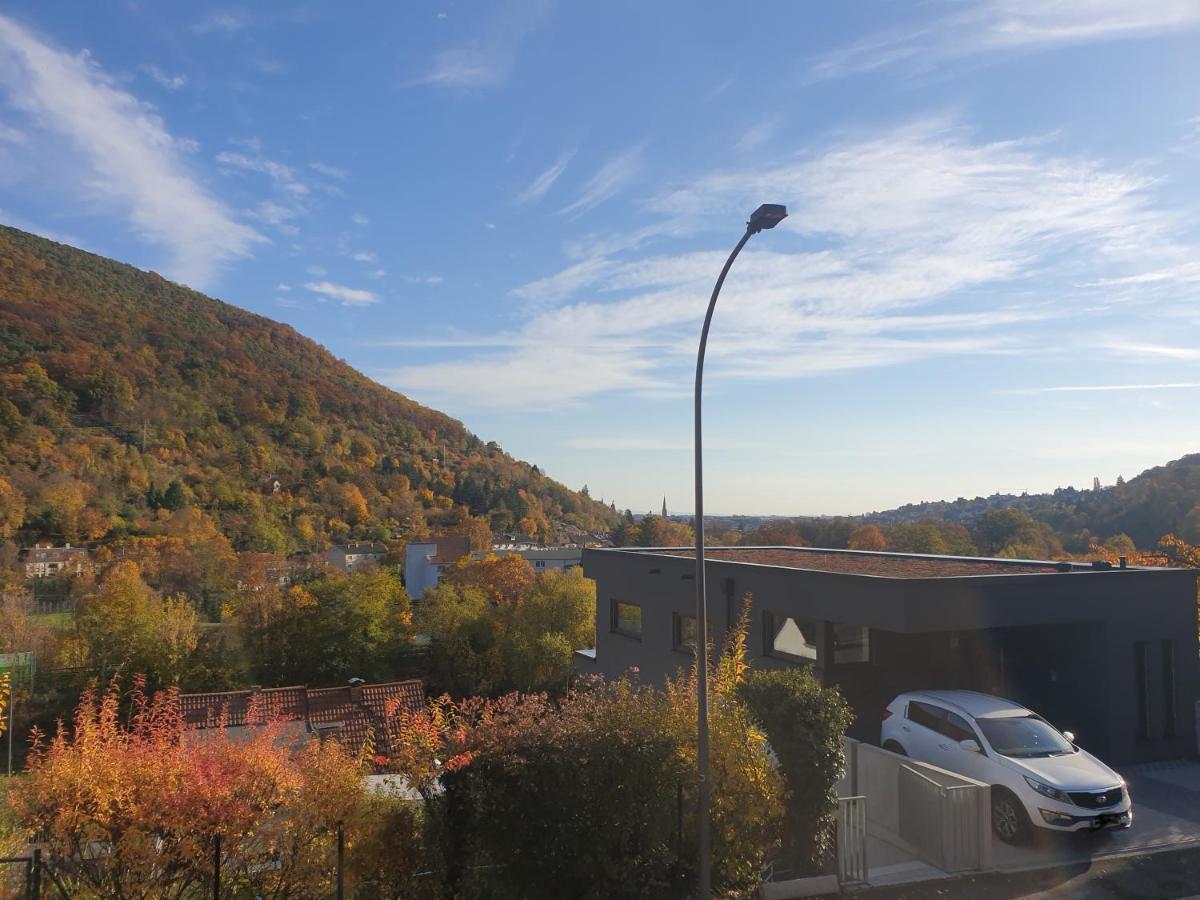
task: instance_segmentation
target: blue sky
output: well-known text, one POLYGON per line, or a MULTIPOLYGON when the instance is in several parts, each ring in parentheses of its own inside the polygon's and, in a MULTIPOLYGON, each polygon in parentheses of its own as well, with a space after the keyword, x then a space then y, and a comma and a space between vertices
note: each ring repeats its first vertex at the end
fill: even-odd
POLYGON ((714 323, 706 381, 707 509, 720 513, 856 513, 912 501, 1105 482, 1200 449, 1200 226, 1200 0, 999 0, 904 3, 687 3, 447 2, 206 5, 192 3, 37 0, 0 8, 0 220, 153 270, 297 328, 374 378, 450 414, 566 483, 634 509, 691 509, 690 395, 695 343, 711 283, 749 212, 761 202, 786 202, 792 217, 752 241, 729 278, 714 323))

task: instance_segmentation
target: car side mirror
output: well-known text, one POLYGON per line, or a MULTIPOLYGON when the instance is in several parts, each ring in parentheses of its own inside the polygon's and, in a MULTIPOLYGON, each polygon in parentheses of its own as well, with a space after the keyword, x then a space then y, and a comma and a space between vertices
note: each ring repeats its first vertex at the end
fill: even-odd
POLYGON ((973 739, 965 739, 959 742, 959 745, 963 750, 976 753, 982 753, 982 749, 979 743, 973 739))
POLYGON ((1076 740, 1075 734, 1070 731, 1065 731, 1061 733, 1071 744, 1075 744, 1076 740))

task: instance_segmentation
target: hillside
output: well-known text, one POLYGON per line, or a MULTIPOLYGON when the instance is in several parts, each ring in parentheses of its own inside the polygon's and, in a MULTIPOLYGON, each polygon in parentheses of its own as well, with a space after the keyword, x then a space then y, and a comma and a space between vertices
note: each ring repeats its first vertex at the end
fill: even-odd
POLYGON ((567 530, 609 529, 617 522, 614 510, 566 488, 467 431, 461 423, 371 381, 294 330, 126 265, 0 225, 0 539, 86 541, 148 532, 177 509, 194 506, 211 516, 238 549, 281 552, 317 549, 344 538, 401 536, 472 524, 552 538, 567 530))
POLYGON ((1174 534, 1191 543, 1200 543, 1200 454, 1191 454, 1166 464, 1149 469, 1127 481, 1119 480, 1116 485, 1084 490, 1068 487, 1045 494, 998 494, 987 497, 905 505, 894 510, 870 514, 864 517, 866 521, 882 524, 911 523, 933 521, 971 525, 990 509, 1017 509, 1050 526, 1062 537, 1064 544, 1086 550, 1089 537, 1104 540, 1119 534, 1127 534, 1139 548, 1151 548, 1163 535, 1174 534))

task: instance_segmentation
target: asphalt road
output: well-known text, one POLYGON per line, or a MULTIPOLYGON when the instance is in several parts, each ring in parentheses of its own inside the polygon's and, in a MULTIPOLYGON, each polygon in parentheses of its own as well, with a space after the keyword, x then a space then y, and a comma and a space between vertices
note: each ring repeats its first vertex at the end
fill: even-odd
POLYGON ((864 889, 851 895, 866 900, 955 900, 998 900, 1012 898, 1068 900, 1147 900, 1175 900, 1200 896, 1200 846, 1186 849, 1120 857, 1107 857, 1087 862, 1028 872, 1005 874, 990 873, 916 884, 864 889))

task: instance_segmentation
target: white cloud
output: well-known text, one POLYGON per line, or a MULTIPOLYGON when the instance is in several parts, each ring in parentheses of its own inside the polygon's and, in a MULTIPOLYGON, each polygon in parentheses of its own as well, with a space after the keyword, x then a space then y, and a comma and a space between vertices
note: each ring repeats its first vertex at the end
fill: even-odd
POLYGON ((356 212, 351 216, 351 220, 355 225, 364 226, 370 224, 370 219, 362 213, 356 212))
POLYGON ((370 277, 377 280, 381 279, 386 276, 387 273, 385 269, 381 268, 377 268, 368 273, 370 277))
MULTIPOLYGON (((1166 273, 1156 291, 1176 291, 1173 303, 1192 303, 1180 260, 1196 258, 1196 247, 1180 244, 1180 216, 1155 203, 1156 181, 1142 173, 1056 153, 1046 141, 980 141, 955 123, 935 117, 869 136, 843 139, 779 165, 710 172, 650 200, 645 209, 663 220, 638 231, 675 233, 682 221, 694 229, 727 228, 764 200, 787 202, 792 217, 747 248, 725 288, 708 359, 718 376, 762 381, 981 354, 1058 353, 1046 322, 1088 317, 1110 299, 1109 290, 1093 283, 1149 270, 1166 273)), ((569 403, 609 391, 633 391, 646 396, 677 396, 689 391, 696 339, 708 292, 730 248, 723 242, 709 250, 638 256, 645 237, 590 242, 612 254, 588 256, 512 292, 528 304, 526 322, 510 334, 456 337, 460 358, 394 370, 388 383, 423 396, 463 405, 518 406, 535 400, 553 382, 557 399, 569 403), (572 373, 569 379, 553 376, 554 365, 572 373), (483 397, 478 384, 496 387, 483 397)))
POLYGON ((443 277, 439 275, 429 275, 427 276, 405 276, 403 280, 407 283, 417 285, 417 284, 433 286, 440 284, 444 281, 443 277))
POLYGON ((327 177, 338 179, 345 179, 349 173, 344 169, 321 162, 315 161, 309 163, 309 167, 318 173, 327 177))
POLYGON ((575 150, 565 154, 540 174, 522 191, 516 196, 516 204, 523 205, 541 200, 566 169, 575 152, 575 150))
MULTIPOLYGON (((252 245, 264 239, 252 229, 240 223, 192 177, 180 157, 180 149, 161 118, 127 92, 121 90, 84 54, 74 58, 44 43, 9 18, 0 16, 0 83, 11 105, 30 116, 40 127, 67 140, 78 157, 81 171, 78 191, 122 210, 138 237, 150 244, 164 246, 172 257, 166 269, 173 278, 200 287, 209 282, 221 265, 249 254, 252 245)), ((59 169, 54 176, 57 182, 71 176, 59 169)))
POLYGON ((311 275, 317 277, 322 277, 327 274, 327 270, 323 267, 314 265, 311 265, 306 268, 306 272, 311 275))
POLYGON ((352 253, 352 259, 359 262, 372 263, 377 261, 377 254, 369 251, 359 251, 352 253))
POLYGON ((291 286, 284 283, 280 283, 276 285, 276 290, 284 292, 289 292, 292 290, 291 286))
POLYGON ((184 74, 170 75, 157 66, 153 65, 149 65, 145 67, 146 73, 156 82, 162 87, 170 91, 175 91, 180 89, 187 84, 187 78, 184 74))
POLYGON ((1192 0, 980 0, 954 6, 954 12, 922 25, 877 33, 816 58, 809 72, 813 78, 821 79, 882 70, 899 65, 925 69, 949 60, 970 57, 983 52, 1088 43, 1175 33, 1200 28, 1200 4, 1192 0))
POLYGON ((609 199, 630 183, 639 173, 642 167, 643 145, 637 145, 610 158, 601 167, 582 187, 578 193, 575 200, 559 211, 564 215, 579 214, 585 212, 609 199))
POLYGON ((323 296, 341 301, 345 305, 357 306, 373 304, 379 302, 378 296, 373 292, 361 289, 357 289, 327 281, 320 282, 309 282, 304 285, 306 289, 323 296))

